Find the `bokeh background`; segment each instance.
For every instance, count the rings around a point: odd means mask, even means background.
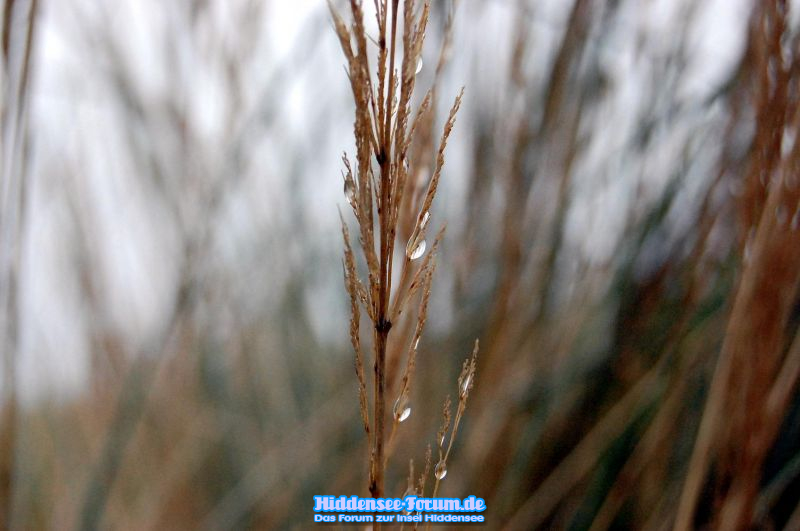
[[[309,528],[315,494],[366,494],[367,452],[359,416],[337,206],[343,207],[341,153],[353,151],[353,105],[341,54],[326,2],[251,0],[6,0],[3,14],[1,268],[0,526],[11,529],[232,529]],[[390,495],[404,492],[409,458],[422,470],[426,446],[434,443],[445,396],[457,394],[456,378],[475,338],[481,339],[477,379],[440,494],[484,497],[489,529],[664,529],[673,525],[717,361],[733,328],[732,313],[766,216],[796,239],[797,203],[772,207],[764,201],[794,150],[797,9],[781,1],[605,0],[434,0],[418,85],[430,86],[443,44],[447,60],[437,80],[437,131],[459,87],[466,86],[431,223],[448,225],[434,279],[428,325],[420,345],[410,419],[403,423],[386,482]],[[759,528],[791,526],[800,482],[800,443],[794,398],[780,412],[779,424],[753,480],[759,487],[750,523]],[[750,335],[778,334],[778,347],[751,355],[783,360],[797,328],[797,264],[766,257],[765,286],[789,301],[779,308],[760,300],[780,330],[767,332],[755,320]],[[693,526],[714,525],[719,501],[738,460],[710,461]],[[770,277],[768,264],[789,269],[789,275]]]

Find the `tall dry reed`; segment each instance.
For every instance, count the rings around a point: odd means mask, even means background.
[[[420,145],[421,123],[430,121],[434,109],[435,87],[428,91],[414,113],[413,108],[417,77],[423,61],[422,52],[430,10],[430,2],[375,1],[377,36],[370,36],[365,26],[363,6],[360,1],[350,0],[352,21],[349,27],[331,5],[335,29],[347,62],[347,69],[355,105],[355,164],[344,154],[344,193],[357,222],[361,253],[366,269],[365,282],[359,277],[357,262],[346,221],[341,219],[345,251],[344,267],[345,283],[351,304],[350,337],[354,349],[360,412],[369,447],[369,491],[374,498],[386,495],[385,476],[397,427],[411,414],[410,391],[413,380],[418,346],[426,321],[437,250],[444,231],[443,226],[428,249],[428,227],[444,163],[445,148],[462,101],[463,91],[455,98],[435,151]],[[447,460],[475,378],[478,346],[477,341],[472,356],[466,361],[458,382],[459,400],[451,433],[449,399],[444,411],[445,422],[437,438],[438,460],[434,468],[434,495],[447,472]],[[367,390],[366,363],[360,328],[362,312],[368,317],[372,331],[372,403]],[[410,320],[417,295],[418,303],[412,334],[397,332],[402,319]],[[399,362],[387,363],[387,355],[393,348],[405,353],[405,367],[401,372]],[[433,171],[427,175],[425,156],[433,152]],[[399,382],[396,395],[388,396],[394,382]],[[371,45],[375,45],[374,74],[371,59]],[[391,435],[387,438],[387,419],[391,415]],[[414,194],[415,190],[427,186],[425,194]],[[397,266],[400,270],[397,283],[393,285]],[[386,410],[389,403],[394,403],[389,415]]]

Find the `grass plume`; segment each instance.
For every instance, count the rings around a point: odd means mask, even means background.
[[[359,407],[369,442],[369,491],[376,498],[385,494],[384,477],[398,425],[411,413],[408,404],[419,341],[425,325],[438,244],[443,234],[441,230],[426,254],[428,226],[445,159],[445,151],[463,96],[463,90],[456,96],[439,139],[433,171],[427,182],[427,190],[421,200],[409,192],[408,180],[422,174],[411,174],[410,169],[421,165],[421,161],[412,159],[411,150],[418,124],[431,110],[432,92],[428,91],[414,113],[412,104],[430,10],[428,0],[419,6],[412,0],[375,1],[377,39],[367,37],[361,1],[350,0],[351,21],[349,28],[334,7],[330,6],[335,28],[345,57],[355,108],[354,130],[356,150],[355,170],[344,155],[344,192],[358,224],[363,258],[367,271],[368,288],[362,288],[357,278],[355,260],[344,218],[342,222],[345,247],[345,281],[351,304],[351,339],[356,355],[356,371],[359,384]],[[407,349],[405,369],[401,374],[387,374],[387,353],[390,342],[408,342],[409,338],[392,332],[407,306],[421,292],[414,331]],[[360,330],[361,306],[371,322],[373,329],[373,401],[370,415],[366,390],[364,359],[361,350]],[[394,402],[391,434],[386,441],[387,385],[400,378],[399,394]],[[411,212],[412,228],[406,243],[396,241],[403,212]],[[373,80],[368,42],[376,43],[376,72]],[[396,256],[401,259],[398,285],[392,284]],[[468,378],[470,387],[475,368],[473,355]],[[463,410],[460,400],[456,426]],[[402,35],[397,31],[402,16]]]

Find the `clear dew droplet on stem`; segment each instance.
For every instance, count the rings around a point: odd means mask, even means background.
[[[465,399],[469,391],[472,378],[472,374],[471,373],[466,376],[461,384],[459,391],[460,393],[460,398]]]
[[[427,210],[423,215],[419,223],[419,227],[418,231],[421,231],[425,229],[427,225],[430,218],[430,214]]]
[[[439,480],[442,480],[447,474],[447,469],[445,461],[441,459],[435,467],[434,472],[435,477]]]
[[[421,71],[423,67],[423,62],[422,57],[419,57],[417,61],[415,72],[415,75],[418,75]]]
[[[406,251],[406,255],[410,260],[414,260],[422,256],[426,249],[426,242],[424,238],[425,230],[426,227],[430,218],[430,214],[427,210],[418,218],[417,223],[407,244]]]
[[[408,242],[412,245],[407,246],[406,254],[410,260],[414,260],[420,258],[424,253],[426,249],[426,241],[423,239],[416,241],[412,241]]]
[[[408,398],[405,393],[402,393],[400,397],[396,400],[394,405],[393,410],[394,417],[397,422],[402,422],[407,419],[410,415],[411,411],[409,404]]]
[[[344,183],[344,193],[346,198],[348,202],[352,207],[355,201],[355,192],[356,194],[355,186],[352,180],[346,179]]]

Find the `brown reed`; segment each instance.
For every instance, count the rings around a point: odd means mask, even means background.
[[[350,0],[352,21],[349,27],[331,4],[334,26],[347,62],[346,66],[355,105],[355,164],[344,154],[344,193],[355,217],[366,274],[365,280],[359,279],[357,261],[345,219],[341,220],[345,251],[344,264],[345,285],[350,298],[350,335],[355,357],[360,412],[369,446],[369,491],[373,497],[382,497],[385,492],[385,473],[399,424],[410,414],[409,397],[415,370],[417,349],[426,321],[437,250],[444,231],[443,226],[426,255],[426,235],[445,160],[445,151],[463,96],[463,90],[455,97],[436,149],[411,149],[424,135],[420,125],[432,119],[435,85],[425,94],[414,113],[412,105],[430,11],[430,2],[375,0],[377,35],[374,39],[366,31],[362,2]],[[439,457],[436,467],[436,493],[475,376],[478,342],[471,357],[466,361],[459,380],[459,405],[450,441],[445,452],[441,433],[438,441]],[[371,413],[360,325],[362,309],[372,324],[373,390]],[[392,333],[400,319],[409,318],[407,308],[420,295],[412,335]],[[387,369],[387,352],[391,346],[407,353],[404,371],[388,374]],[[386,439],[387,391],[399,380],[399,392],[392,409],[393,422],[390,437]],[[423,171],[425,152],[435,153],[433,170],[428,178]],[[377,46],[374,79],[370,60],[369,42]],[[397,242],[405,222],[411,227],[407,242]],[[393,272],[397,257],[401,260],[399,280],[393,287]],[[421,494],[430,465],[430,455],[426,460],[426,471],[417,486]],[[416,196],[411,192],[418,186],[427,186],[424,195]],[[413,481],[413,464],[410,465],[409,489]],[[442,52],[437,69],[437,78],[444,56]]]

